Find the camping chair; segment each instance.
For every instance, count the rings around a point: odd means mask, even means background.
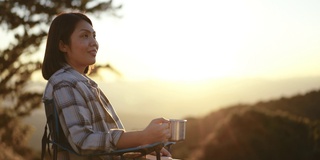
[[[52,156],[53,160],[57,160],[57,154],[58,150],[63,150],[74,154],[80,156],[92,157],[93,156],[107,156],[105,155],[113,156],[117,156],[124,160],[128,158],[133,159],[140,158],[155,151],[157,160],[160,160],[161,158],[160,152],[163,147],[170,147],[175,142],[159,142],[143,146],[139,146],[137,147],[118,150],[114,150],[109,152],[105,152],[92,154],[85,154],[87,155],[80,154],[74,151],[68,142],[62,130],[59,120],[58,113],[53,100],[45,100],[44,105],[45,103],[45,111],[47,119],[42,140],[42,150],[41,159],[43,160],[45,155],[46,147],[50,156],[51,154],[50,143],[52,148],[53,154]],[[49,127],[49,133],[47,133],[47,127]]]

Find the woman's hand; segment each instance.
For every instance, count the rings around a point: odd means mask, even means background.
[[[137,146],[150,144],[158,142],[166,142],[171,136],[171,134],[169,126],[169,120],[168,120],[164,118],[159,118],[152,120],[150,123],[144,130],[140,131],[124,132],[121,136],[116,145],[116,147],[120,149],[125,148],[135,147]],[[166,153],[165,150],[164,153]]]
[[[149,144],[157,142],[161,142],[168,141],[168,140],[171,136],[169,125],[169,120],[168,120],[164,118],[159,118],[152,120],[150,123],[143,131],[145,139],[145,144]]]
[[[171,153],[166,149],[164,148],[162,148],[160,152],[160,155],[163,156],[168,157],[172,157]],[[156,152],[152,152],[150,155],[156,156]]]
[[[164,148],[162,148],[160,154],[161,152],[161,156],[172,157],[171,153],[166,149]]]

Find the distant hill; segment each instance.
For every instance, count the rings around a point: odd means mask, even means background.
[[[251,105],[241,104],[230,106],[210,114],[202,118],[188,118],[186,140],[173,146],[173,157],[191,160],[271,160],[316,160],[320,159],[320,91],[318,90],[301,95],[297,95],[288,98],[284,97],[278,99],[267,101],[262,101]]]

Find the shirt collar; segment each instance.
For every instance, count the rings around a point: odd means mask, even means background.
[[[66,64],[63,68],[63,70],[64,70],[70,73],[74,76],[81,81],[85,82],[86,83],[87,83],[92,86],[97,87],[97,83],[92,80],[92,79],[87,76],[88,75],[82,74],[80,73],[70,66],[71,65]]]

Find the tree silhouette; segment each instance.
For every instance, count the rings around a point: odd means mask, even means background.
[[[1,43],[8,43],[5,49],[0,49],[0,115],[1,119],[0,124],[0,159],[18,159],[22,157],[25,159],[31,159],[29,150],[26,146],[26,140],[30,132],[30,127],[20,123],[22,117],[30,115],[31,111],[40,106],[42,93],[37,91],[29,85],[32,74],[41,69],[41,61],[36,59],[32,60],[31,57],[38,51],[41,44],[45,39],[47,34],[48,26],[57,13],[74,10],[83,11],[97,15],[103,12],[107,12],[111,15],[116,15],[116,10],[121,8],[121,6],[115,6],[112,0],[101,1],[87,0],[64,0],[60,1],[46,0],[5,0],[0,2],[0,26],[3,31],[10,33],[7,38],[1,37]],[[111,68],[109,64],[102,66],[98,66],[95,68],[107,67]]]

